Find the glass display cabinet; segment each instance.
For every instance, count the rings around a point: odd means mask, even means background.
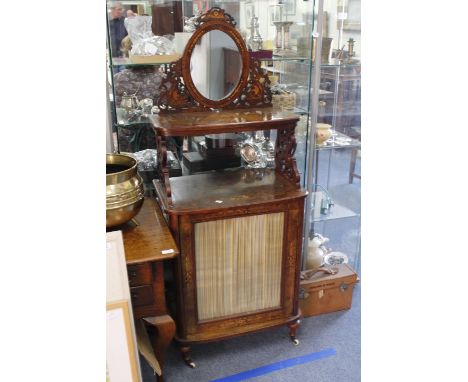
[[[328,239],[326,246],[331,264],[346,260],[359,274],[360,270],[360,189],[361,173],[360,169],[361,147],[361,85],[360,38],[360,0],[334,0],[317,2],[321,9],[317,11],[317,21],[315,25],[315,32],[320,31],[322,36],[321,63],[315,69],[313,75],[319,85],[318,101],[313,111],[312,120],[316,121],[315,130],[315,148],[308,163],[309,189],[315,191],[311,199],[310,214],[310,235],[321,235]]]

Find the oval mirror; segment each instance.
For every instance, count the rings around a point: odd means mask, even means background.
[[[218,101],[226,98],[235,90],[241,78],[242,70],[242,61],[241,54],[237,45],[233,39],[226,33],[217,29],[205,32],[194,46],[190,59],[190,74],[194,86],[202,96],[209,100]]]

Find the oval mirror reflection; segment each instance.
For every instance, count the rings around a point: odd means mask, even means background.
[[[226,98],[236,87],[240,79],[242,71],[242,62],[238,47],[230,36],[224,32],[219,30],[213,30],[204,34],[194,47],[190,60],[190,68],[192,80],[194,85],[197,89],[205,98],[216,101]]]

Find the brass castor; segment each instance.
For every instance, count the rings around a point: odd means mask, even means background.
[[[188,347],[181,347],[180,350],[182,354],[183,359],[187,366],[188,366],[191,368],[195,368],[196,366],[196,365],[191,358],[190,352],[190,348]]]
[[[290,330],[289,334],[292,341],[295,346],[299,345],[300,342],[299,341],[296,337],[296,333],[298,328],[300,324],[300,320],[295,321],[295,322],[288,324],[288,326]]]

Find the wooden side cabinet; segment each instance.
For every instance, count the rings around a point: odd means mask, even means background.
[[[292,155],[295,147],[294,131],[298,116],[270,108],[255,110],[205,112],[163,115],[153,118],[158,141],[161,169],[160,180],[154,183],[163,211],[167,215],[170,228],[179,246],[180,254],[176,261],[175,276],[177,291],[176,337],[186,363],[194,368],[190,353],[190,346],[196,343],[214,341],[282,325],[289,325],[291,339],[297,344],[296,332],[301,314],[298,305],[298,298],[304,203],[307,192],[299,187],[299,175]],[[170,178],[165,167],[166,136],[195,136],[204,133],[224,133],[236,131],[254,131],[276,129],[275,169],[248,169],[242,168]]]

